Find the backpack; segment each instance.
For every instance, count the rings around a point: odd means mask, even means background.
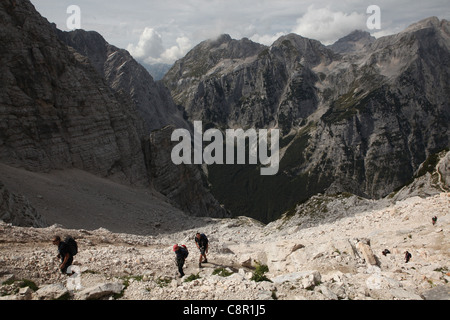
[[[189,254],[189,252],[186,246],[187,245],[182,245],[180,246],[184,249],[185,253],[185,258],[187,258]]]
[[[195,242],[199,244],[199,246],[206,246],[209,242],[209,241],[206,235],[202,233],[201,235],[200,233],[200,238],[199,240],[196,236],[195,238]]]
[[[68,250],[71,256],[75,256],[78,252],[78,248],[77,243],[73,237],[69,236],[68,235],[64,241],[68,248]]]

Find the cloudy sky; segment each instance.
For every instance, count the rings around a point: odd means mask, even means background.
[[[203,40],[213,38],[224,33],[230,34],[235,39],[246,37],[263,44],[269,45],[279,37],[292,32],[330,44],[356,29],[369,31],[376,37],[396,33],[406,28],[410,24],[431,16],[450,20],[450,5],[448,0],[374,0],[366,1],[344,0],[339,1],[323,0],[160,0],[110,0],[106,1],[90,0],[30,0],[39,12],[51,22],[56,23],[59,29],[68,31],[67,19],[73,14],[66,12],[70,5],[77,5],[81,11],[80,20],[82,29],[96,31],[103,35],[108,42],[118,47],[127,49],[137,60],[148,63],[172,63],[183,56],[194,46]],[[367,8],[372,5],[380,7],[380,29],[369,30],[366,21],[374,15],[373,11],[367,13]]]

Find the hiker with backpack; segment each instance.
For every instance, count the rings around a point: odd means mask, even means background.
[[[405,251],[405,262],[408,263],[412,257],[411,253],[410,253],[407,251]]]
[[[176,264],[178,268],[180,275],[179,277],[181,278],[185,275],[183,271],[183,267],[186,259],[187,258],[189,253],[186,246],[184,245],[178,246],[180,245],[176,244],[173,247],[173,251],[175,252],[176,256]]]
[[[202,263],[208,263],[206,255],[208,252],[208,247],[209,241],[206,235],[204,234],[197,233],[195,237],[195,242],[197,246],[197,247],[200,251],[199,266],[199,268],[202,268]],[[202,262],[202,257],[204,257],[204,259]]]
[[[63,242],[60,236],[56,235],[53,239],[52,243],[58,247],[58,253],[57,257],[61,259],[61,263],[59,268],[63,274],[67,274],[67,270],[72,264],[74,255],[76,255],[78,250],[76,241],[71,237],[67,237]]]

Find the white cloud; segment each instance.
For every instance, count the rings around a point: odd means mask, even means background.
[[[161,60],[163,53],[167,50],[165,57],[173,57],[184,51],[184,45],[176,41],[186,37],[194,44],[223,33],[228,33],[234,38],[248,37],[255,41],[268,44],[281,32],[288,33],[294,31],[305,37],[316,38],[325,43],[330,43],[358,28],[369,31],[366,27],[367,14],[366,9],[371,4],[377,4],[381,9],[381,30],[369,30],[376,36],[386,35],[398,30],[402,30],[410,24],[431,16],[437,16],[441,19],[450,19],[450,7],[447,0],[420,1],[416,0],[379,0],[372,2],[353,0],[338,1],[322,0],[226,0],[173,0],[169,1],[141,0],[126,1],[118,0],[110,0],[106,6],[102,1],[82,0],[31,0],[41,14],[65,31],[67,17],[66,8],[74,2],[82,9],[81,27],[86,30],[94,30],[102,34],[109,43],[121,48],[129,48],[134,54]],[[144,34],[144,29],[149,26],[149,20],[152,27]]]
[[[162,42],[162,36],[152,28],[145,28],[143,32],[140,37],[137,45],[131,44],[128,45],[127,49],[130,53],[132,55],[137,59],[146,59],[149,57],[159,57],[163,53],[164,49]]]
[[[339,11],[333,11],[328,7],[316,9],[312,4],[303,16],[297,19],[297,24],[291,31],[302,36],[318,40],[327,45],[333,43],[339,39],[347,35],[355,29],[365,29],[366,27],[367,16],[363,13],[353,12],[349,14]]]
[[[170,64],[186,55],[186,54],[192,47],[192,45],[189,39],[189,38],[183,36],[176,39],[176,41],[177,45],[165,50],[161,55],[160,58],[161,62]]]
[[[278,34],[272,35],[267,34],[265,35],[254,34],[250,39],[255,42],[269,46],[273,44],[277,39],[286,34],[285,32],[279,32]]]
[[[131,44],[127,45],[127,49],[134,58],[149,64],[162,63],[172,64],[178,59],[184,56],[192,47],[190,40],[184,36],[176,38],[176,45],[173,46],[167,49],[164,48],[162,35],[152,28],[146,27],[140,37],[137,45]]]

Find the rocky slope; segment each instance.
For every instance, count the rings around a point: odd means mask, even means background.
[[[152,95],[140,90],[130,72],[141,72],[127,54],[106,44],[94,33],[72,33],[74,48],[61,41],[61,35],[24,0],[7,0],[0,2],[0,87],[0,197],[0,266],[1,299],[302,299],[448,299],[449,261],[449,154],[433,153],[448,146],[448,22],[430,18],[396,35],[370,43],[370,55],[363,51],[341,56],[315,41],[294,35],[285,36],[268,48],[247,40],[235,41],[226,36],[202,44],[169,72],[171,90],[182,88],[174,97],[185,105],[189,115],[218,126],[277,126],[284,131],[281,172],[271,181],[261,179],[255,167],[207,168],[216,194],[235,196],[229,205],[241,208],[244,215],[250,202],[264,219],[274,220],[280,212],[284,216],[266,226],[250,218],[226,219],[191,217],[202,214],[223,215],[227,213],[208,193],[198,167],[173,167],[168,155],[170,126],[158,129],[148,138],[148,128],[162,124],[142,121],[143,110],[138,111],[140,97],[151,100]],[[49,242],[55,234],[71,234],[78,240],[80,251],[75,260],[76,275],[69,278],[57,272],[56,248]],[[171,248],[174,243],[187,244],[191,252],[185,268],[188,277],[177,279]],[[198,256],[192,240],[196,231],[205,232],[211,241],[209,261],[201,271],[197,266]],[[382,196],[415,175],[416,181],[380,200],[367,200],[357,195]],[[315,196],[303,204],[298,202],[326,189],[328,194]],[[405,263],[404,251],[412,252],[412,260]],[[386,256],[380,254],[385,248],[392,252]],[[338,193],[352,190],[356,195]],[[65,227],[52,224],[62,220]],[[48,226],[35,228],[16,225]],[[194,55],[203,65],[196,65]],[[186,215],[174,206],[191,213]]]
[[[151,236],[112,233],[104,228],[93,230],[69,230],[54,226],[42,229],[18,227],[0,223],[0,246],[2,254],[0,258],[1,299],[111,299],[134,300],[147,299],[166,300],[222,300],[233,299],[256,300],[277,299],[284,300],[393,299],[398,300],[449,299],[449,261],[450,193],[442,192],[426,198],[414,196],[398,201],[388,198],[381,200],[365,200],[355,196],[321,196],[311,200],[310,205],[320,202],[321,215],[306,215],[300,210],[266,226],[250,218],[224,219],[206,219],[203,227]],[[79,242],[79,253],[75,258],[76,274],[69,278],[57,272],[56,248],[49,242],[55,234],[72,234]],[[210,240],[208,262],[198,269],[198,253],[193,242],[194,233],[199,230],[207,234]],[[190,252],[185,268],[186,277],[178,279],[172,249],[174,243],[186,244]],[[255,282],[258,265],[267,266],[264,281]],[[409,263],[404,260],[405,250],[413,254]],[[381,254],[386,248],[391,252],[386,255]],[[435,215],[438,222],[431,223]]]
[[[2,89],[0,95],[0,161],[17,165],[33,171],[46,171],[74,167],[103,176],[114,176],[130,183],[144,185],[148,184],[145,161],[141,146],[142,124],[131,102],[125,101],[112,91],[92,66],[87,58],[70,49],[59,40],[52,26],[37,13],[29,1],[3,1],[0,5],[1,24],[0,81]]]
[[[0,54],[0,88],[0,162],[13,167],[19,167],[34,172],[53,172],[57,170],[69,170],[67,176],[71,176],[72,169],[78,169],[128,185],[147,188],[152,195],[155,187],[151,178],[157,181],[156,168],[150,168],[155,159],[150,159],[150,131],[159,129],[168,124],[189,128],[188,124],[174,103],[167,88],[161,83],[155,83],[147,71],[126,52],[108,44],[98,33],[79,30],[69,33],[59,31],[38,13],[29,1],[2,1],[0,8],[2,34],[0,40],[2,47]],[[185,196],[180,203],[169,194],[166,199],[172,200],[179,207],[186,209],[186,202],[193,204],[192,209],[185,211],[195,215],[210,215],[219,216],[220,212],[227,214],[212,198],[204,184],[198,168],[192,168],[191,182],[197,185],[196,194],[190,197]],[[14,192],[32,200],[36,197],[35,193],[26,194],[21,190],[27,188],[26,183],[10,176],[8,183],[1,178],[7,189],[14,187]],[[56,214],[43,210],[42,215],[48,214],[49,221],[57,222]],[[81,185],[89,189],[90,177],[85,180],[75,179]],[[188,187],[178,183],[174,187],[182,190]],[[161,143],[154,137],[152,141],[154,146]],[[152,157],[157,157],[153,147]],[[130,224],[135,217],[130,217]],[[80,177],[88,176],[80,173]],[[49,181],[55,177],[50,175]],[[174,177],[178,181],[183,179]]]
[[[26,197],[20,194],[19,195],[12,193],[7,189],[5,188],[4,184],[0,181],[0,220],[10,223],[16,226],[24,226],[43,227],[48,226],[45,221],[37,211],[29,202]]]
[[[358,33],[350,35],[336,44],[351,44],[355,48],[333,51],[316,41],[293,34],[282,37],[269,47],[258,46],[245,38],[238,44],[225,35],[218,42],[208,41],[193,49],[191,53],[176,63],[164,78],[177,103],[184,106],[191,120],[202,120],[210,127],[224,128],[231,127],[277,127],[283,131],[280,170],[276,177],[260,177],[255,166],[211,166],[208,170],[213,193],[233,214],[244,214],[267,222],[277,218],[284,211],[316,194],[331,189],[337,192],[350,192],[368,198],[380,198],[405,184],[411,179],[421,163],[434,153],[449,147],[449,100],[448,81],[450,74],[449,54],[450,42],[449,21],[430,18],[415,24],[398,34],[374,40]],[[234,48],[240,48],[241,54],[237,55]]]
[[[177,209],[178,204],[151,188],[130,186],[112,181],[86,172],[78,169],[70,169],[54,171],[47,173],[32,172],[0,164],[0,175],[5,186],[1,190],[3,197],[0,201],[0,219],[7,223],[11,223],[15,225],[31,227],[47,227],[54,224],[70,229],[95,229],[103,227],[115,233],[130,233],[142,235],[155,235],[171,231],[183,230],[188,224],[190,227],[201,226],[202,222],[193,217],[187,222],[187,215],[194,215],[188,211]],[[195,208],[197,202],[193,201],[191,205]]]

